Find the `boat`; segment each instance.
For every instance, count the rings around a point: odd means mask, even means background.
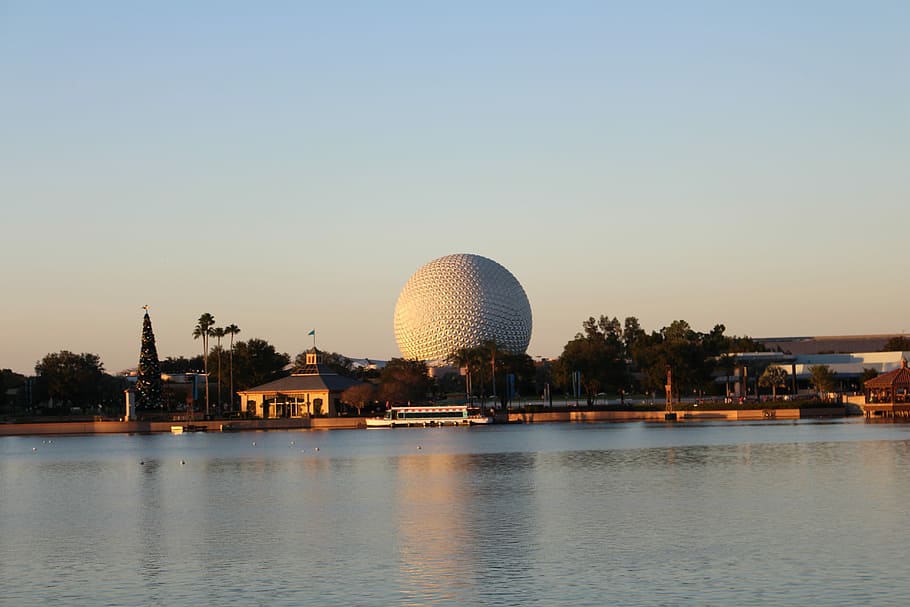
[[[493,417],[482,413],[480,408],[463,405],[435,406],[407,406],[394,406],[389,408],[383,417],[365,419],[367,428],[388,428],[412,426],[474,425],[483,425],[493,423]]]
[[[204,425],[191,425],[173,425],[169,428],[172,434],[182,434],[186,432],[205,432],[209,429]]]

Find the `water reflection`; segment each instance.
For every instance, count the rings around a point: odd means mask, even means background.
[[[160,462],[154,459],[146,461],[141,459],[138,481],[137,519],[138,545],[141,549],[137,566],[137,571],[143,583],[143,596],[146,596],[151,604],[159,604],[161,599],[159,591],[161,584],[161,578],[165,565],[170,561],[164,551],[160,539],[162,535],[161,530],[166,527],[167,522],[161,515],[161,483],[159,473]]]
[[[418,432],[273,433],[251,436],[70,438],[32,452],[34,440],[0,441],[0,580],[16,580],[0,594],[12,605],[97,604],[136,605],[504,605],[678,605],[812,605],[901,604],[910,583],[891,576],[910,537],[903,524],[909,494],[910,442],[905,429],[863,424],[658,427],[620,424],[609,426],[562,426]]]
[[[443,602],[458,604],[475,604],[479,597],[508,577],[520,590],[522,579],[528,576],[530,553],[534,550],[533,525],[535,455],[510,453],[469,456],[442,455],[398,458],[395,473],[397,484],[395,510],[392,514],[398,547],[399,573],[396,581],[403,604],[410,605]]]

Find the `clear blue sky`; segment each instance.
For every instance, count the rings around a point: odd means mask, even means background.
[[[480,253],[511,269],[527,291],[535,317],[529,355],[557,356],[589,315],[636,316],[649,331],[683,318],[699,331],[723,322],[730,334],[758,336],[873,333],[910,331],[907,230],[910,209],[910,2],[861,2],[651,2],[56,2],[0,0],[0,193],[4,229],[0,235],[0,366],[31,374],[36,360],[62,349],[99,354],[111,373],[137,364],[143,305],[149,304],[161,357],[202,351],[190,334],[203,311],[242,328],[239,339],[262,337],[293,356],[310,345],[313,327],[320,347],[354,357],[387,358],[398,355],[391,318],[398,293],[411,274],[430,259],[456,252]]]

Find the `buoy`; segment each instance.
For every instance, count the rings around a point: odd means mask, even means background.
[[[319,451],[320,450],[319,447],[315,447],[314,449],[315,451]]]
[[[252,446],[256,446],[256,442],[254,440],[251,444]]]
[[[296,444],[296,441],[292,441],[291,440],[290,445],[292,445],[292,446]]]
[[[32,451],[35,452],[33,451],[37,451],[37,447],[32,447]]]

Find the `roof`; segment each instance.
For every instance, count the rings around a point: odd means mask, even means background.
[[[320,375],[324,376],[337,375],[336,372],[326,365],[320,362],[315,364],[307,364],[301,367],[291,375]]]
[[[755,340],[770,349],[778,349],[796,355],[816,354],[824,352],[834,352],[841,353],[881,351],[889,339],[895,337],[910,337],[907,333],[897,334],[830,336],[755,338]]]
[[[907,368],[907,360],[903,358],[901,367],[892,371],[883,374],[869,380],[864,383],[865,387],[870,388],[884,388],[899,387],[910,388],[910,369]]]
[[[282,392],[280,393],[321,391],[340,392],[350,387],[364,383],[356,379],[332,373],[318,373],[314,374],[295,374],[241,391],[243,393],[267,393]]]

